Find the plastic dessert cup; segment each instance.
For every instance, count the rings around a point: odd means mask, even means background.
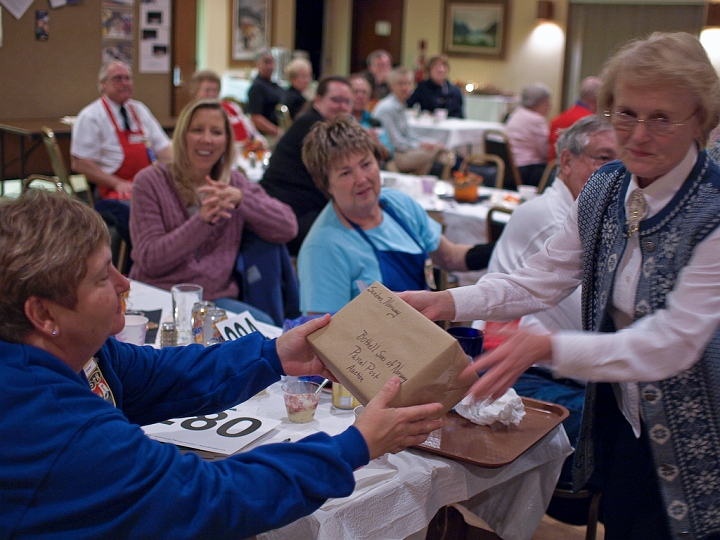
[[[283,383],[282,388],[284,395],[284,399],[289,421],[296,423],[307,423],[313,421],[315,413],[320,397],[320,393],[315,393],[319,386],[318,383],[298,381]]]

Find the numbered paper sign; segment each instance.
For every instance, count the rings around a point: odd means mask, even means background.
[[[240,338],[253,332],[258,331],[269,339],[276,338],[282,334],[282,329],[272,325],[255,320],[248,310],[215,324],[221,335],[225,340],[230,341]]]
[[[241,409],[231,409],[215,414],[167,420],[167,421],[142,427],[145,433],[154,440],[225,455],[233,454],[279,425],[281,421],[250,415]]]

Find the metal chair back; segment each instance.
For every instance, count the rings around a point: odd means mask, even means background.
[[[83,201],[88,203],[90,207],[94,206],[94,199],[91,187],[88,183],[85,192],[87,196],[87,201],[75,190],[70,176],[64,162],[57,139],[53,131],[49,127],[43,126],[41,130],[43,134],[43,139],[50,161],[53,173],[65,186],[69,186],[73,194]]]
[[[547,164],[540,181],[538,185],[538,189],[537,191],[538,195],[543,193],[543,192],[547,187],[550,180],[555,177],[557,166],[557,161],[554,159]]]
[[[522,185],[521,177],[512,154],[509,142],[505,133],[497,130],[489,130],[484,133],[484,144],[486,154],[492,154],[500,157],[505,162],[505,173],[503,179],[503,183],[504,189],[512,190],[516,190],[518,185]]]
[[[493,154],[471,154],[464,158],[464,159],[460,166],[459,171],[464,173],[467,169],[469,165],[485,165],[494,164],[496,168],[495,186],[494,187],[498,189],[503,189],[505,177],[505,163],[501,157]]]
[[[497,213],[512,215],[512,210],[503,206],[495,206],[489,209],[487,217],[488,243],[496,243],[502,233],[507,222],[507,219],[503,220],[499,220],[495,217]]]

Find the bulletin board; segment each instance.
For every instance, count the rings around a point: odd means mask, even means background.
[[[101,22],[101,1],[83,0],[77,4],[50,10],[48,0],[35,0],[19,21],[3,8],[2,23],[3,42],[0,48],[0,119],[23,119],[77,115],[80,110],[100,95],[97,86],[97,76],[100,68],[102,31]],[[157,117],[171,117],[171,74],[138,74],[137,39],[135,35],[134,82],[134,98],[144,102]],[[49,10],[49,40],[40,42],[35,39],[35,10]],[[137,21],[140,0],[136,0],[135,7]]]

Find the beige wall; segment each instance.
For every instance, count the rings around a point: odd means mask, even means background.
[[[229,39],[230,25],[229,18],[232,0],[200,0],[198,7],[198,40],[204,40],[202,46],[198,47],[198,69],[211,69],[219,73],[237,68],[231,65]],[[295,0],[272,0],[272,17],[273,25],[271,35],[271,42],[273,46],[292,48],[294,41],[295,7]]]
[[[491,84],[509,92],[517,92],[525,85],[539,80],[550,87],[558,103],[561,90],[564,36],[560,43],[548,48],[544,39],[540,46],[532,41],[537,24],[535,18],[536,0],[511,0],[512,7],[510,16],[508,50],[505,60],[485,60],[456,57],[451,58],[451,77],[463,81],[472,80],[481,84]],[[443,0],[405,0],[402,65],[412,67],[420,38],[427,40],[427,55],[441,52],[443,9]],[[350,63],[350,44],[352,0],[327,0],[325,18],[325,62],[323,68],[325,74],[335,73],[348,74]],[[198,34],[206,39],[205,57],[199,59],[202,66],[222,72],[232,69],[229,60],[228,32],[229,26],[227,19],[231,0],[204,0],[200,6],[206,27]],[[273,27],[272,44],[289,47],[294,43],[294,0],[273,0]],[[561,25],[565,24],[568,0],[555,0],[556,19]]]
[[[504,60],[457,57],[450,57],[451,67],[450,77],[462,81],[472,81],[480,85],[493,85],[507,92],[518,93],[524,85],[534,82],[541,82],[550,87],[554,97],[553,110],[558,110],[562,83],[562,72],[564,49],[564,29],[567,11],[567,0],[555,0],[555,19],[559,25],[549,25],[555,36],[538,36],[536,32],[549,29],[539,28],[536,19],[537,0],[510,0],[510,15],[507,53]],[[403,39],[403,64],[409,67],[413,65],[420,39],[425,39],[427,43],[427,55],[441,53],[443,36],[444,0],[405,0],[405,29]]]
[[[562,81],[562,72],[564,49],[564,27],[567,15],[567,0],[555,0],[555,17],[560,26],[552,25],[560,39],[550,40],[536,36],[537,24],[535,17],[537,2],[533,0],[510,0],[512,7],[510,14],[508,53],[504,60],[486,60],[458,57],[451,57],[451,78],[466,81],[471,80],[482,85],[491,84],[509,92],[519,92],[523,86],[533,82],[542,82],[550,87],[556,98],[553,109],[558,110]],[[427,40],[427,56],[441,52],[443,31],[443,0],[405,0],[404,7],[403,51],[402,64],[412,68],[420,39]],[[329,50],[326,65],[329,72],[347,74],[350,66],[350,45],[348,37],[351,31],[352,0],[331,0],[326,3],[326,33]]]
[[[461,81],[472,81],[481,85],[493,85],[507,92],[519,93],[523,86],[533,82],[542,82],[550,88],[553,94],[552,114],[559,112],[561,99],[566,26],[569,0],[554,0],[555,24],[539,25],[536,19],[537,0],[510,0],[510,11],[508,49],[504,60],[451,57],[451,78]],[[404,0],[403,53],[402,64],[412,68],[420,39],[427,40],[427,56],[442,52],[444,0]],[[350,45],[352,0],[326,0],[324,54],[323,74],[348,74],[350,63]],[[231,69],[228,57],[228,26],[229,0],[200,0],[204,10],[207,41],[207,66],[219,72]],[[294,0],[273,0],[273,45],[291,47],[294,42]],[[633,0],[633,3],[661,3],[667,0]],[[671,0],[677,3],[696,3],[698,0]],[[630,0],[616,0],[622,3]]]

